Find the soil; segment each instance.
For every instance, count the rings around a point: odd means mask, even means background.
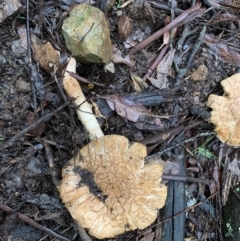
[[[26,26],[26,17],[29,13],[29,29],[31,33],[36,33],[42,42],[50,41],[55,49],[67,53],[60,27],[69,9],[68,1],[30,1],[28,10],[25,1],[20,1],[23,6],[20,12],[0,24],[0,164],[0,203],[11,208],[16,212],[23,214],[47,228],[70,240],[80,240],[73,220],[67,210],[61,202],[56,185],[61,178],[61,169],[80,147],[89,142],[88,135],[77,118],[71,100],[64,106],[65,98],[61,83],[61,76],[53,76],[39,67],[38,63],[29,57],[29,51],[19,41],[18,27]],[[234,149],[222,144],[212,133],[214,126],[206,121],[210,110],[205,105],[209,94],[224,94],[219,81],[239,72],[239,66],[219,56],[218,52],[214,52],[204,42],[198,50],[180,85],[183,91],[174,95],[173,100],[157,106],[147,107],[156,116],[172,116],[167,119],[162,119],[162,132],[184,124],[184,128],[201,120],[200,124],[176,134],[172,134],[162,142],[149,145],[149,153],[153,154],[179,144],[184,149],[181,155],[184,165],[186,177],[217,181],[213,186],[196,182],[188,181],[184,187],[186,192],[184,214],[188,205],[203,203],[188,211],[183,228],[184,237],[193,240],[239,240],[235,234],[225,239],[229,229],[225,230],[227,223],[232,215],[229,211],[233,204],[228,203],[224,212],[221,202],[221,193],[224,175],[222,162],[231,161],[234,156],[238,156],[238,149]],[[145,118],[141,124],[142,128],[111,110],[105,102],[101,104],[102,98],[95,97],[113,94],[130,94],[135,92],[130,76],[130,71],[143,78],[157,54],[158,49],[162,42],[161,38],[133,56],[136,63],[134,70],[123,64],[115,64],[115,73],[105,72],[102,66],[95,64],[78,64],[77,73],[81,76],[93,81],[105,84],[105,88],[96,85],[91,89],[85,88],[84,92],[88,99],[97,103],[103,118],[98,118],[105,134],[118,134],[126,136],[130,141],[138,141],[159,133],[156,124],[152,129]],[[106,14],[110,26],[112,42],[126,55],[131,51],[124,47],[123,40],[118,37],[117,23],[119,11],[131,18],[134,33],[140,29],[146,37],[163,26],[165,15],[171,15],[169,11],[162,10],[151,4],[145,9],[132,4],[122,9],[117,8],[116,4]],[[22,221],[0,207],[0,240],[52,240],[52,236],[37,227]],[[208,13],[187,24],[193,29],[198,29],[195,33],[189,36],[184,43],[184,51],[177,51],[179,68],[184,68],[203,25],[213,16],[211,10]],[[240,42],[239,22],[225,21],[208,27],[206,32],[223,38],[239,48]],[[135,231],[119,236],[115,240],[156,240],[163,231],[159,225],[147,229],[143,232]],[[180,155],[176,154],[176,147],[164,152],[160,157],[165,161],[179,165]],[[174,89],[177,73],[173,64],[172,73],[168,77],[168,89]],[[178,27],[171,44],[174,48],[181,35],[183,27]],[[200,66],[204,66],[204,76],[199,76],[194,81],[191,76]],[[36,73],[40,89],[37,91],[32,79]],[[93,5],[103,10],[104,1],[96,1]],[[236,9],[226,8],[231,13],[240,16]],[[235,207],[239,214],[238,198]],[[222,222],[224,213],[227,218],[227,222]],[[149,83],[151,91],[156,88]],[[220,13],[221,9],[215,9],[216,13]],[[34,72],[29,64],[29,60],[34,68]],[[196,149],[202,147],[203,153]],[[237,188],[237,182],[231,184]],[[39,10],[42,2],[43,10]],[[159,215],[158,223],[163,215]],[[206,198],[210,198],[205,205]],[[207,138],[212,135],[212,140]],[[208,133],[205,137],[202,133]]]

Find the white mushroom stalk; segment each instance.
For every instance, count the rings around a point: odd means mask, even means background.
[[[63,81],[64,88],[68,96],[74,98],[74,102],[77,106],[77,114],[79,119],[88,132],[90,139],[96,138],[80,149],[74,157],[69,160],[62,170],[62,179],[59,187],[60,197],[76,222],[82,227],[88,229],[89,234],[99,239],[112,238],[127,231],[146,228],[157,219],[158,210],[164,206],[167,195],[167,188],[164,184],[160,183],[163,172],[163,166],[156,161],[143,164],[147,153],[146,146],[137,142],[130,144],[126,137],[118,135],[110,135],[104,136],[98,123],[85,97],[77,80],[66,72]],[[71,58],[67,67],[67,71],[75,72],[76,66],[75,58]]]
[[[67,71],[76,73],[76,61],[72,56],[69,60],[66,70],[64,74],[63,82],[63,86],[65,91],[68,96],[73,98],[75,100],[73,100],[77,108],[76,112],[79,120],[80,120],[82,124],[86,129],[88,133],[90,140],[102,137],[104,135],[98,122],[95,116],[92,111],[92,110],[83,93],[80,85],[77,80],[68,73],[69,72]]]

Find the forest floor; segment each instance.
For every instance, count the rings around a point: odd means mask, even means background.
[[[211,115],[211,108],[206,106],[210,94],[223,95],[224,91],[220,82],[240,71],[240,2],[236,0],[207,0],[200,1],[199,10],[194,16],[185,12],[197,3],[185,0],[160,2],[156,0],[113,1],[97,0],[90,3],[104,12],[109,25],[111,40],[116,51],[124,56],[128,55],[134,46],[161,29],[176,18],[175,26],[132,55],[132,66],[122,63],[114,63],[115,73],[106,72],[102,65],[78,63],[76,74],[101,85],[82,85],[88,101],[99,110],[96,114],[105,134],[116,134],[125,136],[132,142],[143,142],[147,147],[149,156],[157,153],[157,157],[167,163],[168,169],[165,174],[174,179],[167,182],[168,195],[165,207],[159,211],[157,221],[144,230],[133,230],[110,240],[172,241],[217,240],[240,240],[239,212],[240,194],[239,184],[240,172],[238,165],[240,160],[239,149],[221,142],[214,131],[214,125],[208,121]],[[89,142],[89,137],[75,114],[75,107],[64,93],[60,71],[51,74],[40,67],[38,61],[35,61],[28,34],[36,34],[42,43],[50,42],[55,49],[61,52],[60,62],[71,55],[66,49],[61,27],[64,20],[74,5],[81,1],[67,0],[47,1],[20,0],[22,7],[14,15],[0,23],[0,221],[0,240],[20,240],[25,241],[46,240],[84,240],[96,240],[86,233],[81,234],[68,211],[62,203],[54,179],[61,180],[61,170],[77,150]],[[118,20],[123,14],[129,18],[132,29],[124,33],[124,41],[119,34]],[[102,97],[111,96],[116,97],[115,110],[111,109]],[[136,115],[131,119],[128,114],[120,115],[117,110],[122,107]],[[153,68],[154,60],[162,53],[165,59]],[[146,109],[137,108],[131,96]],[[183,20],[177,20],[181,13]],[[61,63],[59,69],[66,67]],[[150,76],[144,76],[150,71]],[[240,94],[240,89],[235,91]]]

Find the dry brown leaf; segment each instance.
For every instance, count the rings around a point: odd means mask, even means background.
[[[125,49],[129,49],[137,45],[138,43],[138,42],[131,39],[131,37],[129,37],[123,42]]]
[[[163,47],[169,43],[170,38],[170,34],[171,33],[167,32],[165,33],[164,34],[163,39],[163,43],[162,44],[159,48],[158,51],[162,49]]]
[[[231,47],[228,43],[223,40],[220,39],[212,34],[206,34],[205,37],[204,41],[216,56],[222,61],[230,64],[234,66],[240,67],[240,58],[239,49]]]
[[[105,97],[108,104],[111,109],[117,112],[117,114],[133,122],[144,121],[144,118],[149,117],[156,117],[158,116],[153,115],[153,113],[140,103],[136,101],[130,100],[120,95],[112,95]],[[162,124],[160,120],[160,125]]]
[[[32,133],[34,137],[41,136],[44,131],[44,130],[46,126],[44,123],[41,123],[39,124],[34,128],[31,130],[31,134]],[[29,110],[26,116],[27,121],[29,125],[33,124],[36,121],[34,113],[33,113],[30,111]]]
[[[130,34],[131,34],[132,30],[132,24],[130,18],[125,15],[122,15],[118,20],[118,32],[119,38],[124,40],[127,39]]]
[[[36,35],[32,35],[31,38],[33,50],[35,54],[35,58],[38,63],[39,61],[40,66],[44,69],[51,73],[55,73],[56,69],[58,68],[59,62],[59,57],[58,53],[52,46],[50,42],[43,44],[40,41],[37,37]]]
[[[144,89],[147,89],[149,87],[147,83],[142,79],[136,75],[134,73],[130,72],[130,75],[133,82],[133,86],[136,92],[140,92]]]
[[[239,160],[237,158],[233,158],[235,159],[230,163],[229,164],[227,170],[228,170],[233,174],[231,175],[235,175],[239,177],[240,180],[240,173],[239,164]]]
[[[124,59],[122,56],[122,52],[115,46],[113,46],[112,62],[113,61],[115,63],[119,63],[126,64],[130,67],[133,68],[135,64],[135,62],[131,59],[129,55],[127,55]]]
[[[158,50],[162,49],[163,47],[164,46],[168,44],[170,40],[170,31],[167,31],[167,32],[164,33],[163,38],[163,43],[159,49]],[[165,21],[165,26],[169,24],[171,22],[171,18],[168,16]],[[173,28],[171,31],[171,33],[172,31],[174,36],[175,35],[177,28]]]
[[[155,232],[152,232],[150,229],[148,232],[144,233],[144,236],[138,241],[153,241],[154,240]]]
[[[109,63],[104,65],[104,68],[105,72],[108,71],[112,73],[115,73],[115,68],[113,62],[111,62]]]
[[[227,13],[222,13],[218,14],[218,16],[211,21],[211,24],[215,24],[223,21],[240,21],[240,18],[230,13],[229,13],[225,12]]]
[[[167,88],[168,86],[168,80],[167,76],[171,75],[171,69],[174,57],[175,51],[175,49],[174,49],[172,50],[171,50],[166,54],[158,65],[157,68],[157,79],[152,78],[148,78],[152,84],[153,85],[158,88],[160,89]]]
[[[240,146],[240,111],[239,107],[240,103],[240,73],[239,73],[221,81],[221,85],[222,85],[225,92],[225,96],[210,95],[207,102],[207,106],[212,107],[211,118],[208,120],[214,124],[215,124],[215,131],[219,139],[224,143],[226,143],[232,146]]]

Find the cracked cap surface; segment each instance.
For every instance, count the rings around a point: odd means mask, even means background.
[[[232,146],[240,146],[240,108],[239,110],[240,102],[240,75],[239,73],[232,76],[221,81],[225,94],[224,96],[210,95],[207,102],[207,106],[212,108],[211,117],[208,121],[216,125],[214,131],[216,132],[217,136],[222,142]]]
[[[160,183],[163,170],[162,165],[156,162],[149,163],[144,165],[144,159],[147,154],[146,147],[139,143],[135,143],[129,146],[129,142],[127,138],[117,135],[108,135],[93,141],[79,150],[77,155],[71,159],[63,169],[62,173],[63,177],[60,187],[60,196],[74,219],[83,227],[89,229],[89,234],[100,239],[113,237],[130,230],[138,229],[144,229],[154,222],[157,216],[158,210],[164,206],[167,195],[167,187]]]

